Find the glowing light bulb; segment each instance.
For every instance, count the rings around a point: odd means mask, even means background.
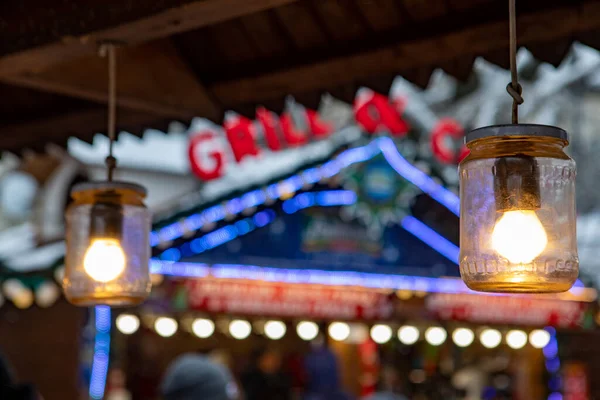
[[[407,325],[408,326],[403,326],[399,329],[398,333],[398,337],[401,342],[406,345],[411,345],[415,343],[419,340],[420,334],[417,328],[413,326]]]
[[[328,326],[328,331],[329,335],[333,340],[338,341],[343,341],[347,339],[350,335],[350,328],[348,324],[341,322],[335,322]]]
[[[176,320],[172,318],[164,317],[159,317],[155,322],[154,326],[157,333],[161,336],[166,338],[172,336],[176,333],[178,328],[178,324]]]
[[[285,334],[287,329],[285,324],[280,321],[267,321],[264,327],[264,332],[266,336],[270,339],[275,340],[281,339]]]
[[[311,321],[301,321],[297,326],[297,333],[300,338],[306,341],[313,340],[317,336],[319,332],[319,328],[317,324]]]
[[[251,334],[252,330],[251,324],[245,320],[232,320],[229,326],[229,331],[232,337],[238,340],[241,340],[246,338]]]
[[[373,341],[379,344],[383,344],[388,342],[392,338],[393,334],[391,327],[385,325],[379,324],[373,326],[370,331],[371,337]]]
[[[483,346],[489,349],[495,348],[501,343],[502,339],[501,333],[497,330],[493,329],[485,329],[480,336],[480,340]]]
[[[465,328],[460,328],[453,331],[452,338],[455,344],[460,347],[467,347],[473,343],[474,339],[474,334],[472,330]]]
[[[526,333],[520,330],[512,330],[507,333],[506,337],[506,341],[509,347],[516,350],[522,348],[526,345],[528,337]]]
[[[428,343],[434,346],[438,346],[444,343],[447,337],[447,333],[444,328],[438,327],[431,327],[426,330],[425,334],[425,338]]]
[[[208,338],[213,334],[215,329],[215,325],[213,321],[208,319],[199,318],[194,320],[192,324],[192,331],[197,337],[202,338]]]
[[[103,238],[101,239],[94,239],[85,254],[83,262],[84,269],[89,276],[96,281],[101,282],[108,282],[114,280],[122,274],[125,268],[126,262],[126,256],[118,240],[114,239]]]
[[[531,345],[535,348],[540,349],[545,347],[550,342],[551,338],[550,333],[545,330],[541,329],[533,330],[529,335],[529,341]]]
[[[514,264],[526,264],[532,261],[543,252],[547,245],[548,240],[546,232],[542,224],[534,211],[528,210],[517,210],[515,211],[508,211],[497,221],[492,234],[492,247],[503,257],[504,257]]]
[[[134,315],[128,314],[122,314],[117,317],[116,321],[116,325],[119,331],[124,334],[129,335],[133,334],[138,330],[140,325],[140,321],[138,317]]]

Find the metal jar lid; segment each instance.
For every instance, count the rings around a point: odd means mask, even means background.
[[[87,181],[89,182],[84,182],[74,185],[71,191],[71,195],[82,192],[92,190],[106,191],[115,190],[126,190],[133,191],[144,197],[147,195],[147,190],[142,186],[134,183],[119,181]]]
[[[504,125],[498,125],[482,127],[471,131],[465,135],[465,143],[484,138],[493,137],[527,136],[532,137],[544,137],[557,138],[566,141],[568,144],[568,133],[563,129],[553,126],[533,124],[508,124]]]

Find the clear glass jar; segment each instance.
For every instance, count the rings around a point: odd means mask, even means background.
[[[460,226],[460,273],[468,287],[477,291],[498,292],[549,293],[566,291],[573,285],[578,276],[579,265],[576,242],[575,163],[563,150],[568,143],[567,133],[559,128],[537,125],[505,125],[481,128],[467,134],[467,144],[470,154],[459,164],[461,209]]]
[[[63,283],[65,295],[72,304],[84,306],[103,304],[114,306],[126,306],[142,303],[149,293],[151,288],[149,269],[150,254],[149,235],[151,227],[151,214],[142,201],[146,195],[145,189],[138,185],[122,182],[89,182],[74,186],[71,194],[74,201],[68,208],[66,214],[66,236],[65,277]]]

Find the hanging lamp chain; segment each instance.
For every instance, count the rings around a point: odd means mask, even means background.
[[[116,53],[117,43],[112,42],[101,43],[100,50],[100,55],[108,58],[108,109],[107,132],[109,140],[109,146],[108,155],[105,161],[107,168],[107,179],[109,182],[113,180],[113,174],[117,164],[117,160],[113,155],[113,148],[116,137]]]
[[[522,88],[518,81],[517,65],[516,60],[517,47],[516,36],[516,13],[515,0],[509,0],[509,21],[510,49],[510,59],[511,81],[507,86],[506,90],[513,99],[512,112],[512,124],[518,124],[518,106],[524,102],[522,95]]]

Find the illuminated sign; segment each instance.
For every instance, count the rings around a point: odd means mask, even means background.
[[[217,179],[223,176],[227,162],[241,163],[248,157],[252,158],[259,157],[269,153],[302,146],[310,142],[327,138],[336,130],[333,123],[323,119],[316,111],[292,104],[291,109],[279,116],[263,107],[256,110],[256,120],[253,121],[240,115],[229,113],[222,127],[206,127],[192,131],[189,143],[188,154],[192,170],[196,176],[205,181]],[[389,97],[367,90],[360,91],[354,100],[353,111],[354,123],[364,132],[369,135],[384,133],[396,138],[406,138],[411,128],[403,115],[407,100],[400,96]],[[430,150],[438,162],[449,164],[456,163],[466,156],[468,150],[464,146],[458,149],[448,144],[449,140],[462,139],[464,132],[463,127],[455,120],[448,118],[442,118],[436,121],[429,133]]]

